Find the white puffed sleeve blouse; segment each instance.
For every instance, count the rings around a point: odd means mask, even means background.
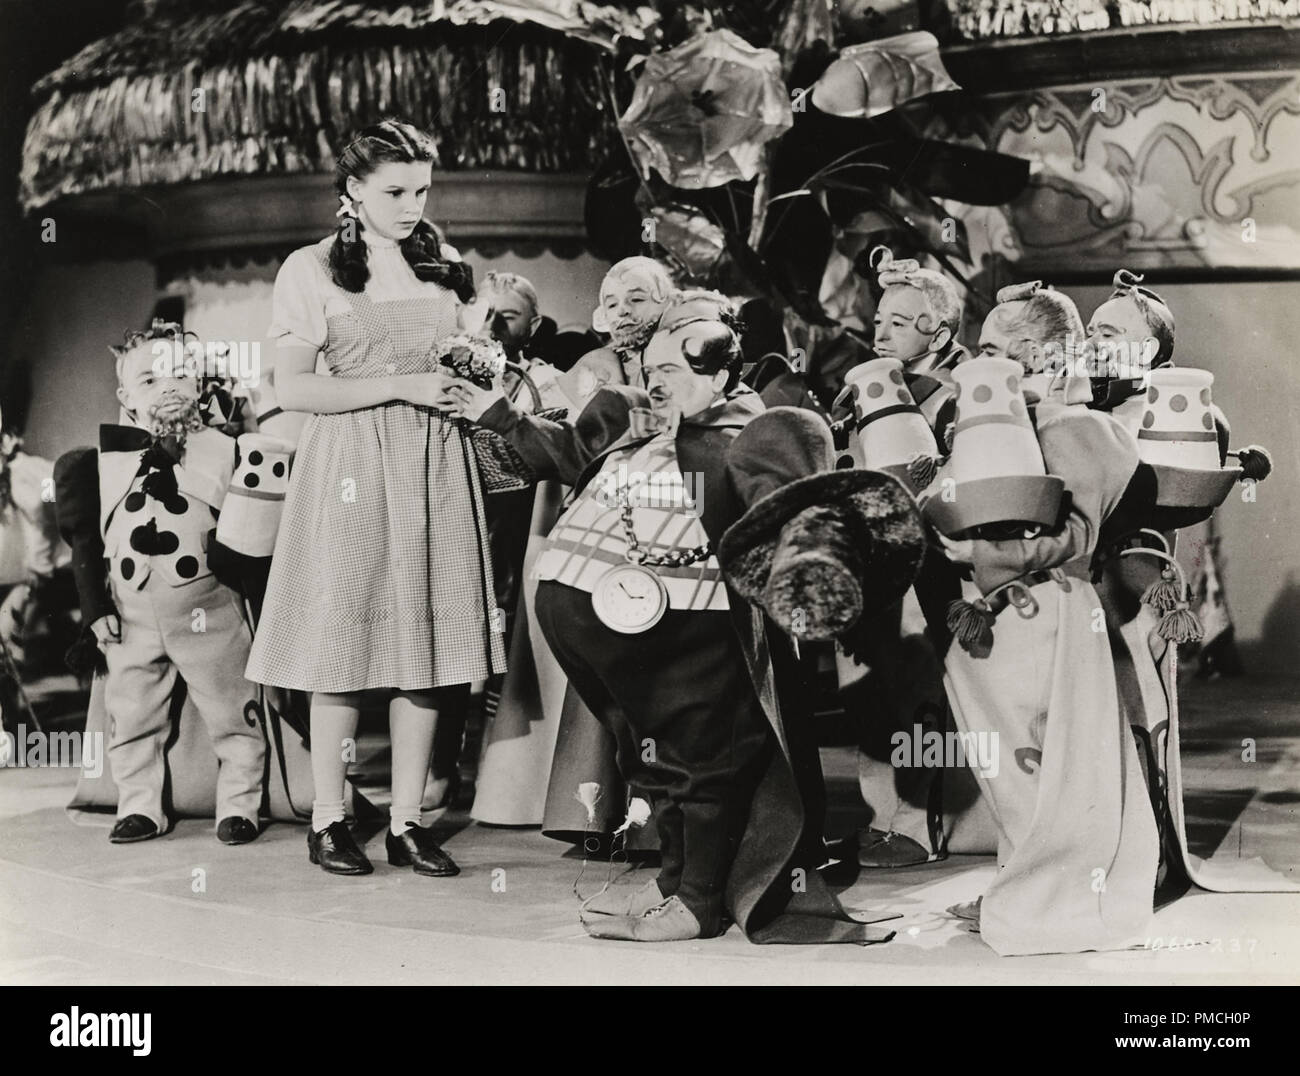
[[[348,313],[352,308],[348,292],[335,284],[320,261],[318,251],[326,251],[335,240],[332,234],[313,246],[297,249],[285,259],[276,277],[272,302],[272,322],[267,336],[278,347],[310,347],[323,350],[327,339],[327,317]],[[366,233],[370,277],[365,286],[365,295],[374,302],[381,302],[441,295],[447,290],[435,283],[419,280],[403,255],[397,242]],[[486,312],[480,300],[467,306],[457,299],[459,324],[467,331],[477,331],[483,324]],[[444,243],[443,254],[451,260],[460,260],[460,254]]]

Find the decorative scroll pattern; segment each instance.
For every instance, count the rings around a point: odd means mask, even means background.
[[[1040,168],[1025,195],[995,214],[1002,222],[989,222],[987,212],[955,208],[968,225],[999,234],[983,248],[1035,266],[1109,269],[1121,264],[1135,267],[1294,269],[1300,265],[1300,74],[1294,71],[1140,79],[1075,86],[988,98],[960,121],[936,123],[932,132],[1033,159]]]

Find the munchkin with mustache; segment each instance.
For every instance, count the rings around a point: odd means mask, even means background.
[[[579,919],[593,937],[649,943],[715,937],[733,920],[753,942],[885,941],[892,933],[847,917],[818,874],[825,795],[808,706],[811,694],[796,657],[797,640],[835,638],[868,611],[894,602],[914,580],[924,547],[914,501],[893,478],[875,472],[834,470],[830,427],[813,412],[791,407],[768,408],[740,380],[741,348],[731,301],[715,293],[688,292],[671,297],[644,352],[645,387],[609,384],[597,391],[572,423],[550,421],[514,407],[501,390],[459,382],[453,390],[460,414],[504,435],[538,473],[575,487],[537,562],[537,618],[552,650],[582,699],[619,744],[618,765],[626,782],[654,797],[662,861],[659,875],[642,886],[610,887],[585,900]],[[622,486],[620,474],[674,479]]]
[[[225,844],[243,844],[257,838],[265,749],[262,733],[242,716],[255,691],[243,674],[252,639],[236,593],[216,578],[208,559],[215,550],[217,521],[237,464],[236,440],[205,425],[199,406],[199,384],[179,360],[187,336],[178,324],[156,320],[148,331],[128,334],[123,346],[114,348],[121,422],[101,425],[99,450],[77,449],[62,456],[54,469],[59,529],[73,550],[73,567],[85,625],[92,632],[106,663],[105,697],[110,727],[108,758],[118,793],[117,819],[109,840],[128,844],[160,836],[169,827],[163,800],[166,777],[165,745],[170,734],[169,703],[179,674],[204,722],[219,762],[217,785],[217,837]]]

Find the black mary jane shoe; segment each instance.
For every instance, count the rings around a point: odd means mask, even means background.
[[[339,821],[330,824],[323,832],[317,832],[309,828],[308,835],[309,856],[311,863],[319,865],[325,872],[342,875],[367,875],[373,872],[373,866],[354,840],[345,822]]]
[[[396,866],[413,866],[416,874],[434,877],[448,877],[458,875],[460,870],[453,860],[438,844],[428,829],[410,824],[401,835],[396,836],[389,830],[386,836],[386,846],[389,864]]]
[[[118,820],[113,827],[109,838],[111,843],[120,844],[138,842],[154,838],[160,835],[160,831],[157,825],[148,817],[138,814],[132,814]]]
[[[231,816],[223,819],[219,822],[217,829],[217,837],[220,842],[226,845],[241,845],[249,843],[256,839],[260,834],[258,826],[246,818],[239,816]]]

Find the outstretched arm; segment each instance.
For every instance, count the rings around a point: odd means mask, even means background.
[[[499,385],[484,391],[466,381],[457,380],[450,391],[459,401],[458,414],[504,436],[540,477],[557,479],[569,485],[575,484],[589,462],[626,432],[631,408],[647,404],[643,393],[623,386],[610,386],[598,392],[573,422],[557,422],[529,414],[506,398]]]

